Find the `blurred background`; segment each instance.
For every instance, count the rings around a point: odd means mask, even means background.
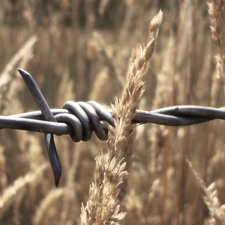
[[[218,107],[224,106],[224,88],[223,79],[217,76],[215,56],[219,50],[211,38],[210,23],[206,1],[190,0],[78,0],[38,0],[34,1],[0,0],[0,115],[7,115],[30,111],[38,109],[28,90],[17,71],[18,67],[25,69],[33,75],[51,108],[60,108],[67,100],[82,101],[95,100],[109,108],[116,96],[120,96],[125,83],[127,70],[132,50],[147,40],[149,22],[160,9],[164,12],[163,22],[160,30],[156,49],[151,60],[151,66],[146,78],[145,92],[140,105],[140,109],[151,110],[174,105],[196,105]],[[200,184],[186,162],[188,157],[194,169],[207,186],[214,183],[221,204],[225,203],[225,191],[224,172],[225,166],[223,122],[219,120],[189,127],[168,127],[157,125],[148,125],[138,126],[132,167],[129,177],[129,187],[122,207],[127,214],[122,224],[172,224],[210,224],[209,213],[203,199],[203,192]],[[9,130],[1,130],[0,135],[0,223],[6,225],[32,224],[36,225],[61,224],[68,225],[79,224],[81,203],[87,204],[89,186],[93,180],[96,156],[102,150],[107,152],[107,143],[99,141],[95,136],[87,143],[73,143],[69,136],[54,137],[63,169],[62,177],[58,190],[54,185],[53,175],[49,164],[42,134],[32,132]]]

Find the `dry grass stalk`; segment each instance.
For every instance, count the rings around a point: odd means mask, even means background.
[[[221,205],[219,200],[218,198],[218,194],[215,183],[214,181],[211,185],[210,184],[207,188],[204,182],[201,178],[200,176],[194,169],[191,162],[187,159],[186,160],[190,168],[197,180],[201,187],[204,192],[205,196],[204,195],[203,199],[210,213],[210,217],[207,224],[214,225],[225,225],[225,205]]]
[[[19,192],[25,188],[26,188],[26,185],[30,184],[34,185],[37,178],[39,176],[44,172],[47,167],[48,164],[44,163],[46,164],[44,164],[34,171],[30,172],[23,177],[21,177],[16,180],[15,181],[13,185],[6,188],[0,197],[0,218],[4,213],[10,206],[12,203],[17,197]]]
[[[11,74],[15,73],[16,70],[21,60],[25,61],[22,63],[24,67],[28,61],[29,61],[32,56],[32,53],[34,45],[37,41],[37,36],[35,35],[31,37],[19,50],[12,58],[5,67],[1,73],[0,80],[0,86],[1,88],[9,82],[12,78]],[[20,65],[22,66],[21,63]]]
[[[134,127],[131,123],[137,107],[144,90],[143,87],[144,83],[143,78],[147,72],[149,67],[149,61],[155,48],[158,31],[162,21],[163,15],[162,11],[160,11],[152,20],[149,27],[149,37],[146,45],[142,45],[138,50],[134,62],[130,64],[128,71],[126,84],[121,98],[117,98],[115,104],[112,108],[115,125],[115,127],[109,127],[109,137],[108,141],[109,151],[107,155],[100,154],[96,159],[95,181],[91,185],[89,193],[89,198],[86,207],[82,206],[81,219],[81,224],[119,224],[126,214],[120,211],[121,205],[119,197],[121,189],[121,185],[126,178],[128,173],[125,169],[127,163],[130,157],[129,149],[126,148],[133,132]]]
[[[217,46],[219,47],[219,52],[216,56],[217,68],[217,75],[221,80],[221,81],[225,82],[225,76],[224,71],[225,73],[225,1],[221,0],[208,0],[208,9],[210,21],[211,27],[210,25],[212,36],[212,38]]]
[[[111,55],[110,54],[108,49],[106,49],[106,44],[103,37],[99,32],[93,32],[93,37],[92,41],[94,46],[91,47],[95,47],[98,52],[98,53],[103,61],[103,63],[108,69],[110,73],[109,74],[111,77],[111,79],[115,79],[116,78],[118,82],[118,85],[121,85],[122,88],[125,82],[125,81],[124,77],[120,75],[118,70],[115,66]]]
[[[57,189],[56,189],[49,192],[48,194],[41,203],[37,210],[33,220],[33,224],[37,225],[42,224],[46,224],[49,219],[48,214],[45,213],[50,211],[46,210],[52,207],[51,206],[54,208],[54,204],[56,200],[63,196],[66,191],[65,189],[61,188]],[[53,212],[54,214],[54,209]],[[51,216],[50,214],[49,216]]]
[[[38,39],[36,35],[33,35],[33,36],[26,41],[26,42],[11,59],[4,68],[2,72],[0,74],[0,89],[1,89],[0,93],[1,107],[1,111],[8,107],[6,105],[8,99],[13,99],[14,95],[19,93],[16,93],[20,87],[17,83],[12,81],[17,81],[15,74],[17,74],[15,72],[18,66],[20,65],[20,67],[25,68],[27,64],[33,56],[33,48]]]

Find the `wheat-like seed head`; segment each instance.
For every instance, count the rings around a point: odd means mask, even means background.
[[[89,193],[89,198],[86,207],[82,206],[81,219],[81,224],[120,224],[120,221],[124,218],[125,213],[121,212],[121,204],[119,195],[123,184],[128,174],[125,168],[130,159],[129,149],[127,147],[134,129],[134,125],[131,123],[135,113],[136,108],[137,108],[141,97],[144,91],[143,85],[144,85],[143,77],[147,73],[149,66],[149,60],[151,57],[156,44],[156,40],[163,16],[162,11],[160,11],[152,20],[149,27],[149,35],[147,43],[139,47],[136,52],[136,56],[130,65],[128,70],[127,79],[121,98],[116,98],[115,103],[112,107],[112,112],[114,119],[115,127],[109,127],[109,135],[108,142],[109,152],[106,156],[102,152],[96,159],[95,181],[91,185]]]
[[[218,193],[216,189],[215,183],[210,184],[207,188],[204,182],[201,178],[200,176],[194,169],[191,162],[187,159],[186,158],[187,164],[188,162],[189,167],[193,173],[201,187],[204,192],[205,196],[204,195],[203,199],[210,213],[209,224],[214,225],[224,225],[225,223],[225,205],[221,205],[219,200],[218,197]]]

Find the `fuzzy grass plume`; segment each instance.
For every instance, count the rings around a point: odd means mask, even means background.
[[[155,47],[159,29],[162,21],[163,15],[162,11],[160,11],[152,20],[149,27],[149,36],[146,45],[140,46],[136,53],[133,63],[131,63],[128,69],[127,80],[121,98],[117,98],[115,103],[112,107],[115,127],[109,127],[109,136],[108,141],[109,153],[105,155],[102,152],[96,159],[95,180],[90,187],[89,196],[86,207],[82,206],[81,219],[81,224],[119,224],[126,214],[121,211],[121,200],[119,196],[121,190],[121,186],[129,173],[126,170],[126,165],[130,159],[129,149],[127,147],[131,139],[134,127],[131,123],[137,107],[144,90],[143,86],[144,84],[143,77],[147,73],[149,66],[149,61],[153,53]]]
[[[189,167],[193,173],[202,189],[204,193],[203,199],[209,211],[209,218],[207,219],[205,224],[214,225],[224,225],[225,223],[225,207],[224,203],[222,206],[221,204],[218,197],[218,191],[217,191],[215,182],[214,182],[207,187],[206,186],[204,182],[201,178],[199,174],[197,173],[193,167],[191,162],[187,159],[186,160],[187,164],[188,162]]]

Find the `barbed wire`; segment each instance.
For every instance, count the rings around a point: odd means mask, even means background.
[[[53,172],[56,186],[58,186],[62,171],[60,161],[56,149],[53,135],[69,135],[74,142],[87,141],[92,137],[93,131],[100,140],[107,140],[108,136],[108,125],[114,126],[112,111],[107,109],[98,103],[93,101],[84,102],[80,101],[80,102],[69,101],[64,104],[61,109],[50,109],[46,101],[34,79],[29,73],[22,69],[18,69],[26,84],[34,98],[40,110],[31,112],[6,116],[0,116],[0,129],[7,128],[39,132],[44,133],[46,147]],[[219,108],[185,105],[177,106],[167,107],[151,111],[140,110],[136,110],[132,123],[140,125],[142,124],[151,123],[169,126],[184,126],[202,123],[216,119],[221,119],[225,120],[225,107]]]

